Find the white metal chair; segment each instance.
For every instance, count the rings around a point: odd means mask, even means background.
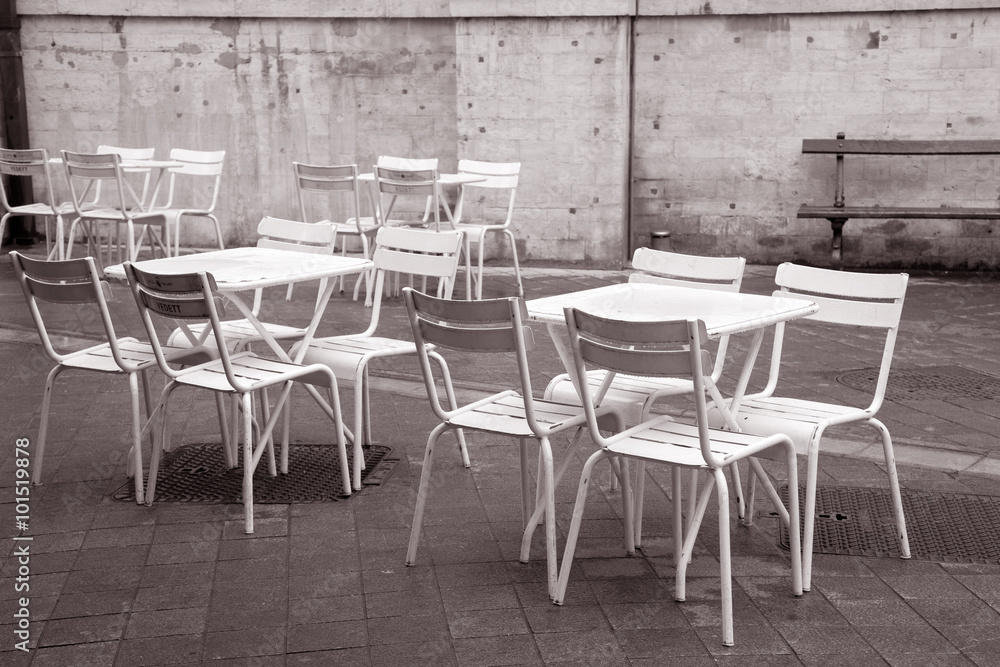
[[[475,299],[482,299],[483,267],[486,234],[491,233],[500,233],[509,240],[518,287],[518,296],[524,295],[514,234],[510,229],[520,169],[520,162],[504,163],[479,161],[463,159],[458,162],[458,173],[481,175],[485,180],[462,185],[454,213],[455,227],[465,233],[465,252],[471,257],[472,244],[478,245],[478,269],[471,274],[475,282]],[[495,197],[498,192],[506,196],[502,198]]]
[[[46,378],[32,479],[33,484],[41,484],[42,468],[48,435],[49,419],[55,380],[64,370],[73,369],[128,376],[132,425],[132,437],[128,473],[134,480],[137,503],[144,503],[142,449],[142,441],[149,429],[149,425],[144,426],[139,396],[139,381],[141,377],[146,415],[153,413],[148,371],[157,367],[156,359],[150,344],[131,337],[118,338],[106,303],[111,297],[110,286],[91,257],[66,260],[42,261],[15,252],[10,253],[16,277],[22,289],[45,352],[56,364]],[[68,306],[78,311],[88,306],[94,309],[104,329],[105,341],[83,349],[69,351],[57,349],[56,340],[49,334],[39,302]],[[171,363],[197,364],[210,359],[212,354],[205,347],[184,349],[164,348],[164,358]],[[217,403],[220,414],[220,425],[225,433],[224,405]]]
[[[709,257],[640,248],[634,252],[632,264],[636,272],[629,275],[629,282],[648,282],[696,288],[738,292],[742,282],[746,260],[741,257]],[[660,400],[669,397],[690,394],[694,389],[692,381],[686,377],[640,377],[617,373],[610,378],[606,369],[588,371],[587,380],[591,394],[600,404],[613,406],[621,411],[627,424],[634,425],[647,420],[653,406]],[[545,391],[545,397],[550,400],[578,404],[580,400],[577,390],[569,375],[562,374],[552,378]],[[645,466],[643,460],[637,463],[634,521],[634,536],[637,547],[641,543],[645,477]],[[729,335],[719,338],[711,379],[716,384],[722,375],[729,339]],[[697,487],[697,472],[692,474],[692,495]],[[740,479],[737,475],[734,479],[738,485]]]
[[[210,220],[213,224],[218,243],[219,249],[224,249],[224,244],[220,223],[214,212],[217,204],[221,185],[221,178],[226,150],[206,151],[172,148],[168,157],[172,161],[183,162],[182,166],[169,168],[168,188],[165,202],[161,205],[154,204],[153,209],[167,216],[169,225],[173,228],[174,256],[179,254],[182,218],[201,218]],[[185,190],[187,194],[181,195],[180,190]]]
[[[162,238],[154,234],[150,240],[152,253],[159,245],[165,257],[169,255],[170,241],[170,227],[165,216],[159,212],[148,212],[143,209],[141,199],[126,183],[119,153],[76,153],[65,150],[61,152],[77,219],[71,226],[67,257],[71,254],[75,227],[78,222],[86,227],[91,255],[98,256],[96,225],[103,221],[112,223],[115,239],[121,224],[126,226],[126,257],[121,259],[136,260],[139,248],[135,227],[158,227],[162,232]],[[110,201],[95,206],[90,197],[100,184],[107,184],[111,192]],[[109,231],[107,258],[110,263],[112,239]]]
[[[565,311],[576,372],[582,383],[583,403],[591,436],[601,447],[584,464],[562,561],[555,603],[563,604],[585,507],[591,474],[595,465],[605,459],[620,459],[622,470],[624,521],[627,552],[634,551],[627,463],[629,459],[672,465],[674,496],[672,504],[675,563],[675,599],[683,601],[686,595],[686,572],[704,514],[715,490],[718,502],[719,546],[723,645],[734,644],[730,547],[729,493],[724,468],[745,458],[758,471],[779,516],[789,526],[793,595],[802,595],[798,499],[791,493],[787,511],[755,456],[771,448],[784,452],[790,487],[797,484],[796,454],[791,440],[782,433],[761,437],[708,428],[706,391],[714,384],[705,371],[711,364],[710,354],[701,348],[706,336],[705,324],[699,320],[632,322],[605,319],[569,307]],[[588,366],[596,366],[609,371],[656,378],[691,377],[696,418],[693,424],[679,422],[667,415],[656,416],[606,437],[602,434],[586,374]],[[684,523],[679,495],[681,468],[708,472],[708,481],[700,493],[694,513]]]
[[[456,301],[437,298],[406,288],[404,295],[410,322],[431,407],[441,422],[430,433],[425,451],[406,560],[408,567],[415,564],[425,505],[430,490],[433,457],[437,442],[445,432],[466,429],[516,438],[519,445],[523,534],[520,553],[521,562],[528,562],[533,531],[542,513],[544,517],[549,597],[555,597],[557,576],[556,531],[554,489],[556,484],[550,438],[559,433],[576,430],[586,422],[582,407],[535,399],[532,390],[527,354],[534,346],[532,331],[526,324],[527,316],[523,299],[514,297],[476,301]],[[518,378],[516,388],[503,391],[457,407],[448,395],[448,408],[441,399],[430,364],[429,345],[476,354],[512,353],[515,358]],[[533,511],[530,484],[530,458],[527,449],[528,439],[539,442],[539,474]],[[601,408],[594,412],[599,419],[610,412],[610,408]]]
[[[11,217],[28,216],[37,216],[45,219],[46,250],[48,259],[64,259],[65,217],[75,215],[75,210],[71,202],[56,202],[56,192],[52,178],[48,154],[45,149],[0,149],[0,173],[9,178],[24,177],[31,178],[34,192],[41,195],[42,201],[26,204],[13,205],[5,178],[0,178],[0,202],[4,210],[0,223],[0,238],[2,238],[6,223]],[[49,219],[56,221],[54,234],[49,233]]]
[[[170,379],[163,391],[157,409],[162,411],[163,434],[153,452],[150,466],[146,505],[153,503],[160,458],[166,436],[170,396],[177,387],[186,386],[207,390],[239,399],[242,412],[243,503],[246,534],[253,534],[253,472],[267,449],[269,474],[277,475],[271,437],[280,412],[269,408],[265,392],[270,387],[280,387],[278,402],[287,401],[294,381],[328,389],[332,401],[320,408],[333,422],[345,495],[351,494],[349,468],[336,379],[328,368],[319,364],[305,365],[261,357],[249,351],[230,354],[219,314],[222,297],[217,292],[214,279],[209,273],[171,275],[146,273],[129,262],[125,264],[126,274],[161,371]],[[195,320],[209,323],[196,338],[206,343],[210,331],[216,343],[217,360],[178,371],[171,368],[160,344],[152,317],[154,313],[182,324]],[[255,422],[252,399],[254,392],[262,393],[261,425]],[[236,463],[237,456],[224,452],[229,462]],[[254,433],[259,434],[255,444]]]
[[[375,184],[375,201],[376,215],[381,224],[391,226],[427,226],[433,221],[433,231],[440,231],[440,191],[438,169],[438,160],[434,158],[422,158],[418,159],[389,156],[379,156],[374,168]],[[418,217],[412,217],[420,207],[409,207],[410,217],[392,219],[392,215],[399,197],[415,197],[422,205],[422,214]]]
[[[265,216],[258,225],[257,231],[258,235],[257,247],[269,248],[314,254],[333,254],[337,232],[330,223],[306,223]],[[246,349],[250,344],[263,340],[261,335],[248,319],[221,320],[222,328],[230,345],[236,350]],[[260,322],[275,340],[297,340],[305,336],[305,328],[269,322]],[[168,340],[169,345],[184,346],[191,344],[182,328],[176,328]],[[255,316],[259,313],[262,304],[263,290],[257,289],[254,295],[252,310]],[[190,324],[188,328],[199,336],[204,325]],[[322,296],[325,280],[320,282],[318,301]]]
[[[322,222],[332,224],[336,230],[342,254],[347,255],[348,240],[356,239],[360,242],[362,257],[369,259],[379,225],[376,217],[365,217],[361,215],[360,192],[357,165],[316,165],[293,162],[300,214],[304,222]],[[314,201],[321,196],[327,207],[307,206],[307,195]],[[370,304],[370,289],[369,272],[364,274],[366,288],[366,304]],[[353,299],[357,301],[361,282],[360,275],[355,284]],[[340,290],[344,292],[344,280],[342,276]],[[288,299],[292,293],[292,285],[288,289]],[[335,195],[336,201],[330,199]]]
[[[447,298],[451,296],[461,248],[461,233],[456,231],[437,232],[399,227],[382,227],[377,234],[373,257],[375,277],[371,315],[367,328],[360,333],[313,339],[301,360],[305,363],[319,363],[330,367],[340,381],[354,383],[354,489],[361,489],[362,443],[371,443],[370,403],[368,375],[370,364],[374,359],[417,354],[418,348],[412,340],[401,340],[376,335],[380,317],[386,272],[399,272],[429,278],[438,278],[441,294]],[[441,365],[448,394],[454,398],[445,362],[435,351],[430,353]],[[463,459],[468,467],[469,460],[462,440]],[[298,343],[292,346],[293,356],[298,350]]]
[[[896,533],[902,558],[910,558],[910,552],[891,438],[887,428],[875,416],[884,399],[908,278],[907,274],[881,274],[853,272],[816,268],[784,263],[777,268],[775,281],[779,289],[773,293],[781,296],[798,295],[818,303],[819,311],[794,323],[779,323],[776,327],[767,385],[760,393],[745,396],[738,409],[737,422],[744,432],[763,435],[782,431],[791,437],[799,453],[807,456],[803,536],[803,577],[805,590],[810,589],[820,446],[822,438],[829,428],[844,424],[859,423],[870,425],[880,435],[896,521]],[[861,347],[875,351],[881,341],[881,359],[878,377],[870,403],[865,408],[796,397],[776,397],[787,327],[824,329],[829,324],[863,336]],[[752,519],[753,491],[748,501],[747,523]],[[845,332],[836,334],[842,341]]]

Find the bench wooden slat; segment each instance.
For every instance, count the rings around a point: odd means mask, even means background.
[[[1000,140],[909,140],[863,139],[856,140],[840,139],[803,139],[802,154],[858,154],[881,155],[1000,155]]]
[[[847,206],[843,207],[821,206],[802,204],[797,213],[797,218],[845,218],[849,219],[858,218],[880,219],[889,218],[934,219],[978,219],[983,220],[1000,219],[1000,209],[994,208],[929,207],[879,206]]]

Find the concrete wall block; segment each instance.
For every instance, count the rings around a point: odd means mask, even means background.
[[[941,114],[945,113],[957,115],[969,114],[990,117],[995,116],[1000,110],[1000,92],[996,89],[966,89],[960,95],[946,90],[929,94],[928,109],[930,113]]]

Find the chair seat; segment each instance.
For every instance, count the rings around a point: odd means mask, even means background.
[[[613,438],[614,442],[608,445],[607,451],[650,461],[695,468],[708,469],[700,448],[699,432],[696,425],[676,421],[667,415],[648,421],[625,432],[628,436],[621,436],[621,440]],[[725,457],[744,452],[746,447],[760,442],[760,436],[712,428],[710,432],[712,452],[721,457]]]
[[[486,402],[478,402],[463,409],[449,419],[449,423],[457,427],[468,428],[516,437],[534,438],[538,436],[532,431],[529,424],[523,397],[513,392],[509,391],[496,394]],[[555,402],[535,399],[533,403],[534,415],[538,424],[554,431],[560,430],[567,422],[575,419],[582,425],[585,419],[582,408]]]
[[[798,454],[806,454],[811,440],[820,422],[835,423],[862,421],[873,417],[872,410],[790,398],[770,397],[749,400],[741,404],[737,420],[743,432],[761,435],[769,435],[775,433],[784,433],[791,438]],[[709,415],[713,426],[722,423],[717,409],[711,409]]]
[[[287,379],[287,373],[300,370],[302,365],[260,357],[249,351],[230,356],[235,375],[243,382],[252,386],[252,391],[282,383]],[[180,384],[208,389],[225,393],[239,393],[228,380],[221,360],[191,369],[178,375],[175,381]],[[298,376],[295,381],[321,386],[329,387],[330,383],[323,369],[318,369],[315,373]]]
[[[34,203],[10,207],[10,214],[21,215],[33,215],[46,216],[61,215],[59,216],[74,214],[75,210],[72,203],[64,203],[56,206],[53,211],[53,207],[43,203]]]
[[[368,359],[373,357],[417,354],[416,345],[411,341],[371,336],[355,336],[351,335],[316,339],[311,342],[302,360],[304,364],[320,363],[330,367],[339,379],[354,381],[359,367]],[[298,348],[297,344],[292,349],[293,356]]]
[[[103,343],[73,353],[61,362],[65,367],[111,373],[124,373],[115,360],[109,343]],[[139,369],[152,368],[156,366],[155,354],[150,344],[133,338],[117,338],[117,344],[123,359],[128,363],[136,365]],[[185,363],[192,364],[210,360],[212,356],[207,351],[202,358],[185,358]],[[187,347],[163,346],[164,351],[169,357],[173,351],[179,353],[191,348]]]
[[[502,224],[490,224],[470,223],[460,222],[455,224],[455,228],[461,231],[469,231],[473,230],[486,231],[497,231],[506,229],[508,225]]]
[[[336,229],[338,234],[358,235],[358,225],[355,218],[350,218],[343,222],[337,222],[325,220],[321,222],[333,224]],[[374,218],[366,217],[361,219],[360,224],[362,232],[376,232],[379,226]]]
[[[88,219],[117,220],[125,222],[126,218],[125,214],[118,208],[108,207],[104,208],[83,209],[84,216]],[[130,216],[134,222],[141,224],[166,224],[166,216],[161,211],[146,212],[138,210],[129,211]]]
[[[600,402],[601,406],[610,406],[618,408],[622,413],[627,424],[637,424],[643,420],[642,407],[650,394],[657,393],[662,396],[688,394],[693,391],[691,381],[683,378],[649,378],[617,374]],[[567,374],[561,374],[551,380],[545,393],[547,399],[558,402],[579,405],[580,399],[572,382]],[[587,373],[588,385],[595,396],[607,377],[607,370],[592,370]]]
[[[262,340],[258,330],[246,319],[222,321],[222,328],[227,340],[232,343],[231,347],[238,347],[247,343]],[[277,340],[288,340],[302,338],[305,333],[305,329],[296,327],[264,322],[262,326]],[[167,345],[181,347],[191,347],[191,342],[179,327],[171,333]],[[194,335],[199,336],[207,324],[198,324],[188,326]],[[210,347],[214,346],[214,336],[210,333],[204,344]]]

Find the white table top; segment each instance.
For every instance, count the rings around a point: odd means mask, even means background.
[[[205,271],[212,274],[220,291],[243,291],[362,272],[372,267],[372,262],[361,258],[252,247],[219,250],[136,262],[135,266],[146,271],[167,274],[185,274]],[[125,280],[124,266],[120,264],[105,268],[106,276]]]
[[[778,297],[637,282],[616,284],[582,291],[529,300],[526,305],[530,319],[549,324],[565,324],[563,307],[575,307],[590,313],[610,318],[631,321],[702,319],[709,335],[713,337],[765,327],[779,322],[809,315],[817,311],[818,305],[802,298]]]

